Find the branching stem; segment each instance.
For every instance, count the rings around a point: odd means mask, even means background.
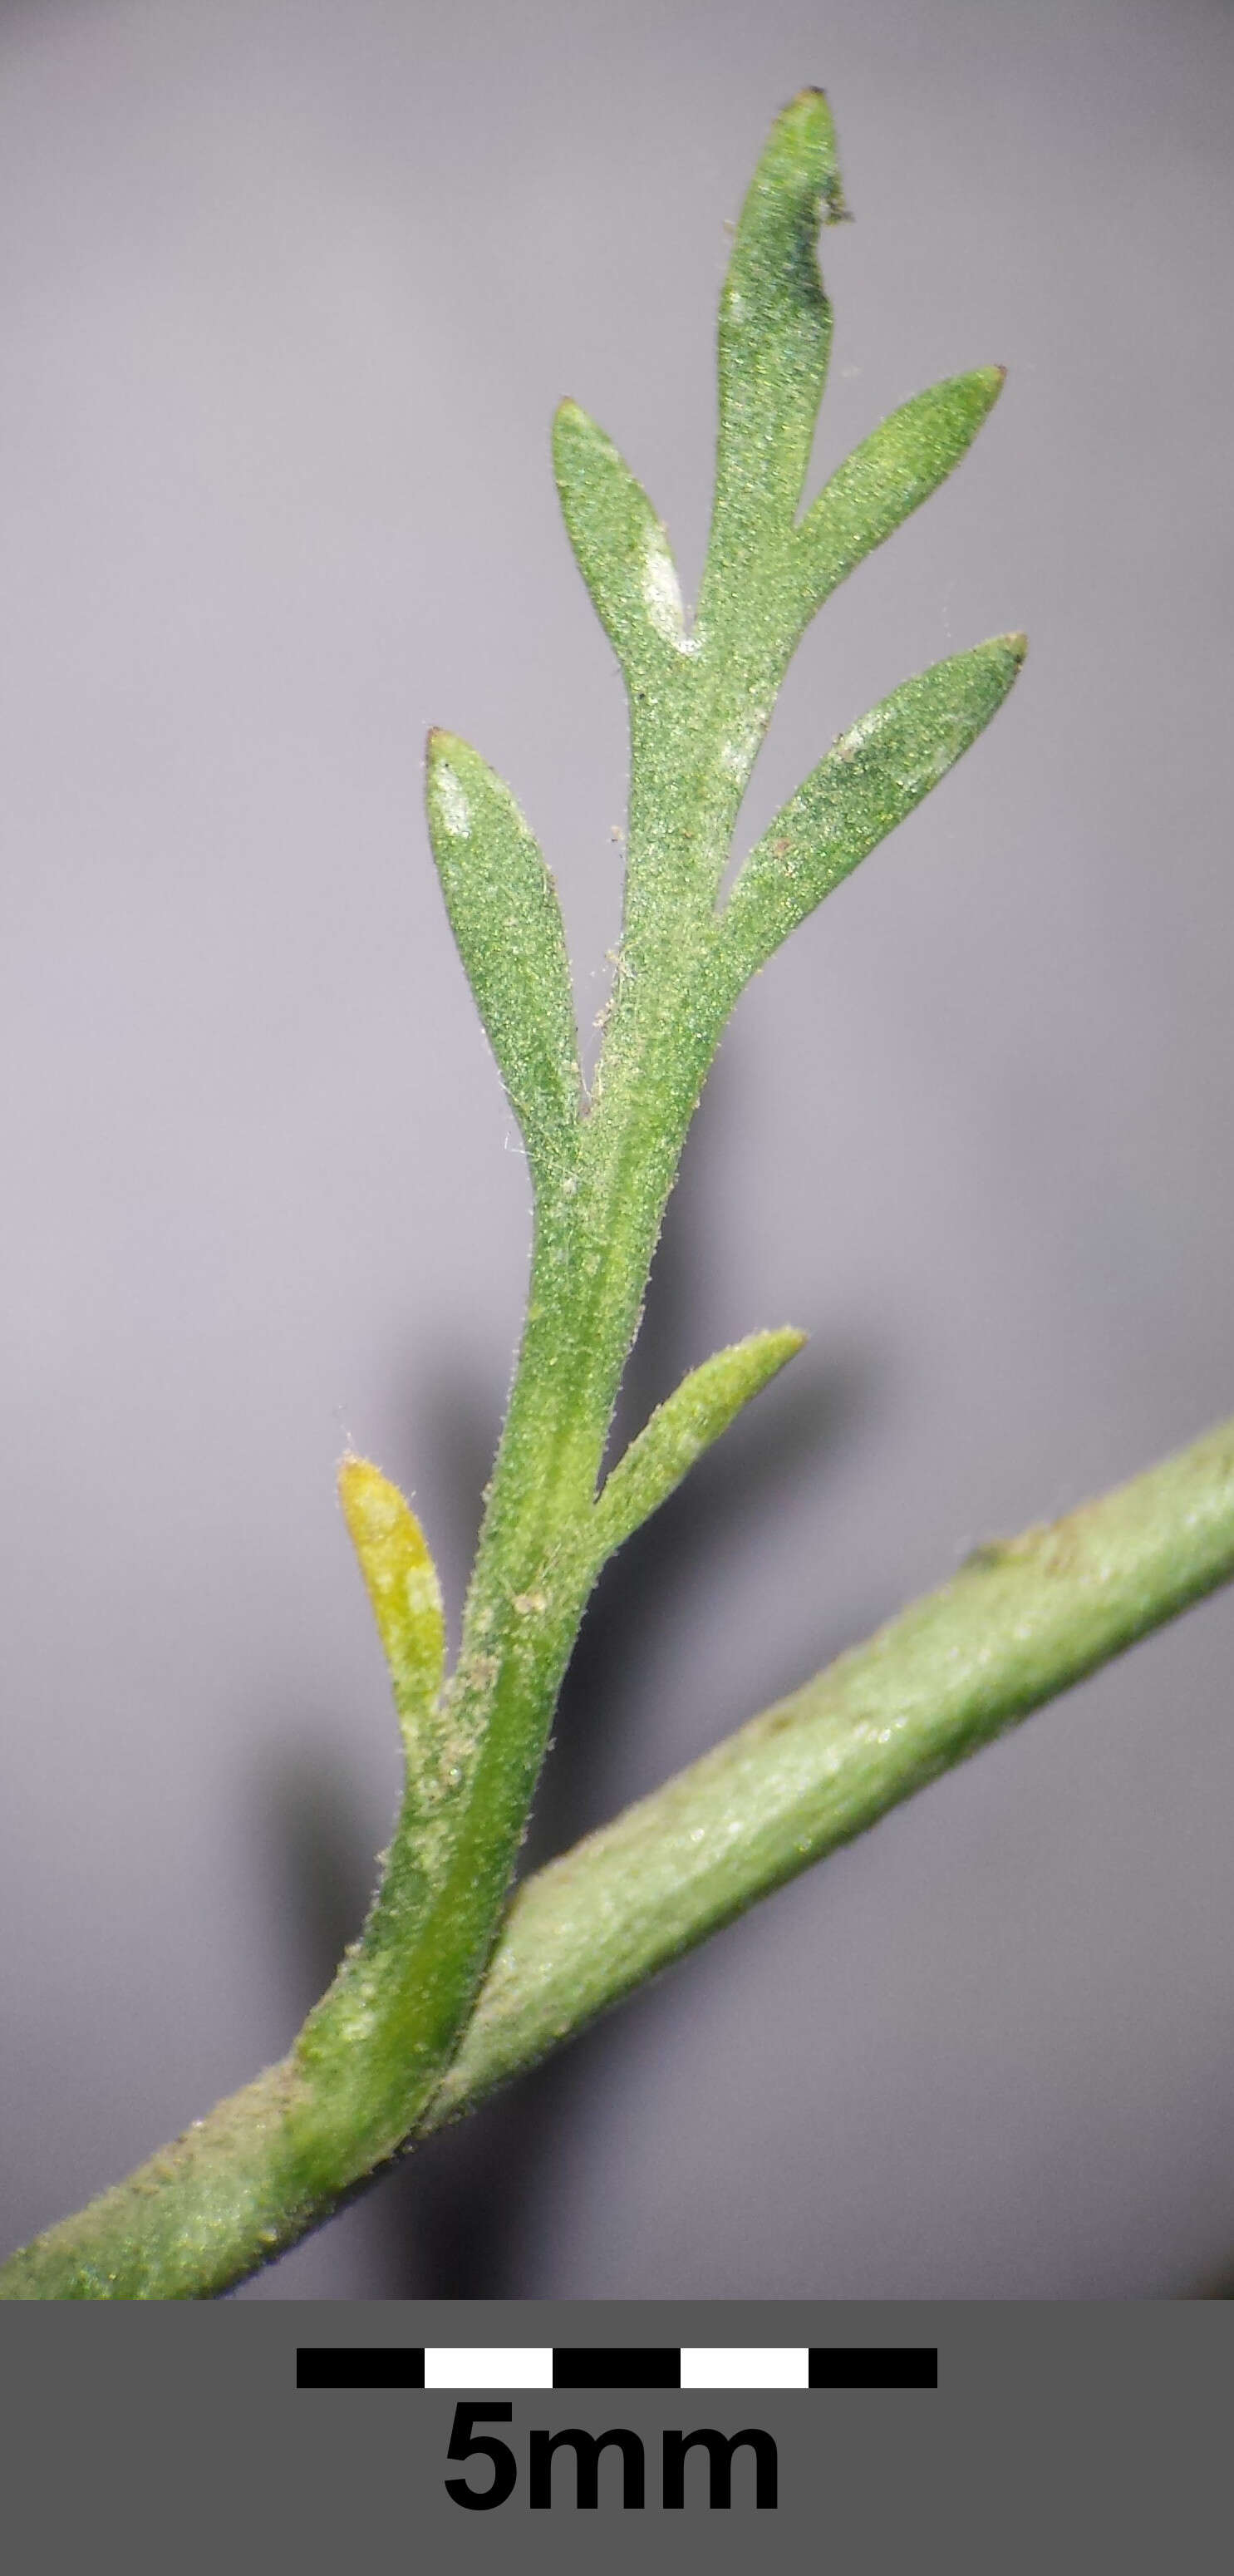
[[[832,588],[950,474],[992,408],[1003,372],[988,366],[933,387],[878,426],[801,516],[832,321],[815,254],[819,225],[844,215],[832,120],[823,94],[809,90],[777,118],[737,224],[719,322],[719,426],[714,503],[697,620],[689,627],[665,530],[616,448],[574,403],[558,411],[553,452],[567,532],[626,681],[632,747],[624,922],[608,1024],[589,1103],[583,1100],[568,960],[553,878],[513,797],[478,754],[451,734],[429,736],[427,802],[434,855],[460,955],[527,1148],[536,1211],[526,1324],[466,1602],[458,1667],[446,1679],[441,1596],[425,1537],[408,1504],[368,1461],[344,1462],[342,1497],[388,1659],[405,1756],[404,1802],[368,1921],[285,2060],[92,2209],[14,2259],[0,2279],[9,2296],[150,2298],[212,2296],[300,2237],[415,2135],[941,1767],[1230,1570],[1214,1571],[1166,1515],[1189,1574],[1157,1570],[1128,1607],[1127,1547],[1111,1556],[1107,1591],[1070,1588],[1057,1554],[971,1574],[865,1651],[523,1893],[494,1954],[565,1667],[600,1567],[801,1342],[790,1328],[752,1335],[694,1369],[598,1487],[615,1404],[687,1130],[729,1013],[752,974],[972,746],[1014,684],[1023,637],[1002,634],[909,679],[835,741],[749,855],[727,900],[720,893],[741,803],[786,670],[808,622]],[[1020,1627],[1021,1593],[1033,1572],[1049,1579]]]
[[[516,1898],[457,2057],[415,2124],[419,2136],[462,2114],[771,1890],[872,1825],[893,1806],[1234,1576],[1234,1420],[1134,1480],[1055,1523],[976,1551],[953,1579],[525,1885]],[[304,2084],[293,2055],[226,2102],[123,2183],[39,2238],[0,2269],[0,2296],[13,2299],[198,2298],[221,2294],[332,2212],[338,2191],[274,2218],[285,2170],[285,2136]]]

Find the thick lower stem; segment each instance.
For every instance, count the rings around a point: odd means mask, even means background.
[[[870,1826],[916,1790],[1234,1576],[1234,1420],[1100,1500],[1011,1542],[979,1550],[955,1578],[534,1879],[520,1891],[456,2059],[416,2122],[418,2135],[457,2117],[763,1895]],[[257,2079],[128,2179],[0,2266],[0,2296],[12,2299],[186,2299],[220,2294],[332,2214],[341,2190],[289,2197],[287,2140],[302,2099],[302,2079],[291,2059]]]

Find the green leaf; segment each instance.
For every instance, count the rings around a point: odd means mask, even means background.
[[[1002,636],[937,664],[900,687],[843,735],[778,815],[746,861],[719,924],[719,947],[728,965],[734,994],[794,929],[920,801],[974,741],[1006,697],[1028,649],[1023,635]]]
[[[666,657],[691,654],[679,581],[666,531],[642,488],[608,437],[580,406],[567,399],[557,410],[553,433],[554,468],[564,519],[578,565],[598,614],[629,680],[662,673]]]
[[[435,2116],[498,1938],[565,1667],[599,1563],[670,1494],[699,1454],[801,1343],[795,1331],[758,1335],[710,1359],[658,1410],[597,1493],[613,1409],[682,1145],[726,1013],[746,976],[957,758],[1011,685],[1023,640],[1006,637],[911,681],[845,737],[759,843],[722,914],[715,910],[741,794],[796,638],[822,591],[905,514],[960,454],[998,381],[992,372],[925,395],[867,441],[797,527],[831,330],[814,247],[819,221],[844,213],[827,102],[811,90],[777,120],[744,207],[721,304],[718,486],[699,619],[688,639],[663,529],[609,441],[571,405],[559,415],[556,457],[568,527],[600,613],[636,686],[623,941],[587,1118],[583,1118],[568,965],[553,881],[509,792],[469,747],[441,733],[429,740],[428,805],[434,848],[458,945],[528,1149],[538,1202],[525,1326],[464,1610],[460,1661],[444,1685],[442,1604],[423,1535],[405,1499],[366,1461],[345,1462],[342,1498],[389,1661],[406,1752],[406,1794],[367,1921],[285,2061],[68,2229],[55,2231],[5,2272],[13,2296],[212,2296],[298,2238]],[[1151,1608],[1152,1511],[1137,1503],[1125,1525],[1123,1600],[1113,1601],[1109,1536],[1074,1582],[1075,1530],[1047,1534],[1041,1614],[1004,1599],[1012,1652],[994,1707],[987,1590],[1011,1582],[1001,1553],[956,1578],[959,1628],[926,1610],[920,1667],[889,1630],[801,1709],[780,1707],[633,1823],[592,1841],[550,1875],[568,1893],[500,1949],[508,1987],[485,2020],[487,2052],[541,2047],[814,1853],[841,1839],[1039,1695],[1078,1675],[1230,1570],[1228,1495],[1198,1490],[1158,1564],[1160,1604]],[[601,1849],[586,1919],[571,1920],[570,1885],[584,1881]],[[929,1723],[914,1733],[904,1702],[916,1686]],[[936,1664],[953,1696],[940,1733]]]
[[[790,530],[801,497],[826,375],[831,335],[831,312],[819,272],[815,248],[820,221],[836,222],[845,216],[832,119],[824,93],[808,89],[791,102],[774,124],[744,203],[721,297],[719,325],[719,427],[715,502],[708,565],[709,580],[716,582]]]
[[[340,1465],[338,1480],[340,1501],[365,1582],[387,1660],[403,1739],[410,1786],[425,1763],[429,1725],[444,1675],[445,1633],[442,1598],[436,1569],[419,1521],[401,1492],[371,1462],[349,1454]]]
[[[599,1566],[675,1491],[699,1456],[722,1435],[737,1414],[805,1343],[805,1335],[793,1327],[757,1333],[717,1353],[691,1373],[656,1411],[610,1473],[595,1505],[591,1534],[599,1543]]]
[[[853,566],[882,542],[943,482],[966,452],[1001,391],[1006,371],[1000,367],[988,367],[946,380],[911,399],[884,420],[841,465],[809,509],[797,532],[792,561],[793,577],[800,591],[802,627]]]
[[[428,742],[427,806],[433,848],[455,939],[514,1112],[521,1126],[536,1187],[558,1183],[573,1163],[577,1144],[580,1086],[578,1051],[567,954],[556,889],[532,834],[507,788],[476,752],[457,737],[435,729]]]

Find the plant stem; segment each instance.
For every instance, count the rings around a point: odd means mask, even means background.
[[[512,1905],[475,2012],[450,2071],[415,2123],[420,2136],[458,2116],[762,1896],[873,1824],[902,1800],[1234,1576],[1234,1419],[1132,1481],[1060,1520],[974,1552],[953,1579],[525,1885]],[[288,2135],[305,2083],[294,2052],[79,2215],[60,2223],[0,2267],[0,2297],[185,2299],[222,2293],[332,2214],[339,2189],[284,2207]]]
[[[512,1904],[478,2007],[420,2133],[459,2116],[767,1894],[878,1822],[890,1809],[1234,1577],[1234,1417],[1142,1475],[1057,1521],[974,1551],[949,1583],[913,1603],[878,1632],[524,1884]]]
[[[346,2189],[399,2147],[438,2084],[471,2010],[494,1945],[569,1655],[603,1557],[595,1506],[605,1444],[685,1135],[735,991],[721,964],[715,897],[740,800],[740,783],[726,772],[722,750],[732,728],[728,652],[686,663],[651,715],[634,726],[626,927],[594,1097],[561,1161],[538,1173],[527,1318],[464,1611],[460,1661],[443,1697],[446,1792],[438,1812],[438,1866],[426,1859],[422,1813],[408,1820],[358,1946],[308,2021],[293,2053],[306,2088],[288,2120],[296,2143],[285,2186],[291,2207]]]

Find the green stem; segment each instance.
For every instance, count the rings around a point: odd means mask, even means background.
[[[465,1609],[460,1662],[445,1697],[454,1811],[444,1866],[427,1887],[410,1840],[403,1869],[400,1836],[361,1941],[308,2021],[292,2054],[300,2084],[286,2122],[290,2154],[279,2188],[291,2217],[343,2192],[399,2147],[434,2091],[473,2005],[494,1945],[567,1663],[601,1559],[594,1509],[597,1484],[620,1377],[636,1330],[661,1217],[707,1060],[675,1085],[684,979],[693,952],[678,927],[665,924],[663,972],[621,995],[605,1054],[613,1077],[583,1129],[571,1195],[537,1209],[527,1321]]]
[[[1137,1478],[1058,1521],[974,1551],[950,1582],[912,1604],[878,1632],[526,1883],[514,1900],[472,2023],[421,2128],[428,2131],[467,2110],[775,1888],[871,1827],[896,1805],[1234,1577],[1234,1417]]]
[[[638,1324],[656,1240],[691,1116],[732,995],[715,970],[714,895],[740,795],[720,758],[726,727],[714,676],[701,688],[693,668],[671,699],[687,784],[645,800],[640,783],[660,735],[654,725],[635,732],[628,930],[638,921],[638,969],[622,958],[595,1099],[569,1167],[538,1190],[526,1325],[466,1603],[460,1659],[445,1698],[451,1816],[443,1866],[427,1881],[409,1830],[405,1853],[401,1837],[360,1943],[305,2027],[294,2054],[308,2094],[292,2116],[297,2146],[289,2183],[295,2206],[346,2188],[399,2146],[440,2081],[488,1965],[539,1773],[564,1672],[604,1552],[595,1513],[596,1490],[620,1379]],[[708,803],[696,790],[704,778],[720,781]]]
[[[450,2071],[414,2123],[420,2136],[462,2113],[773,1888],[866,1829],[906,1797],[1234,1576],[1234,1420],[1114,1492],[1020,1538],[977,1550],[949,1582],[526,1885],[512,1905],[477,2007]],[[304,2076],[293,2052],[112,2191],[35,2240],[0,2269],[2,2297],[172,2299],[219,2295],[331,2214],[340,2189],[288,2200],[289,2138],[303,2105]]]

